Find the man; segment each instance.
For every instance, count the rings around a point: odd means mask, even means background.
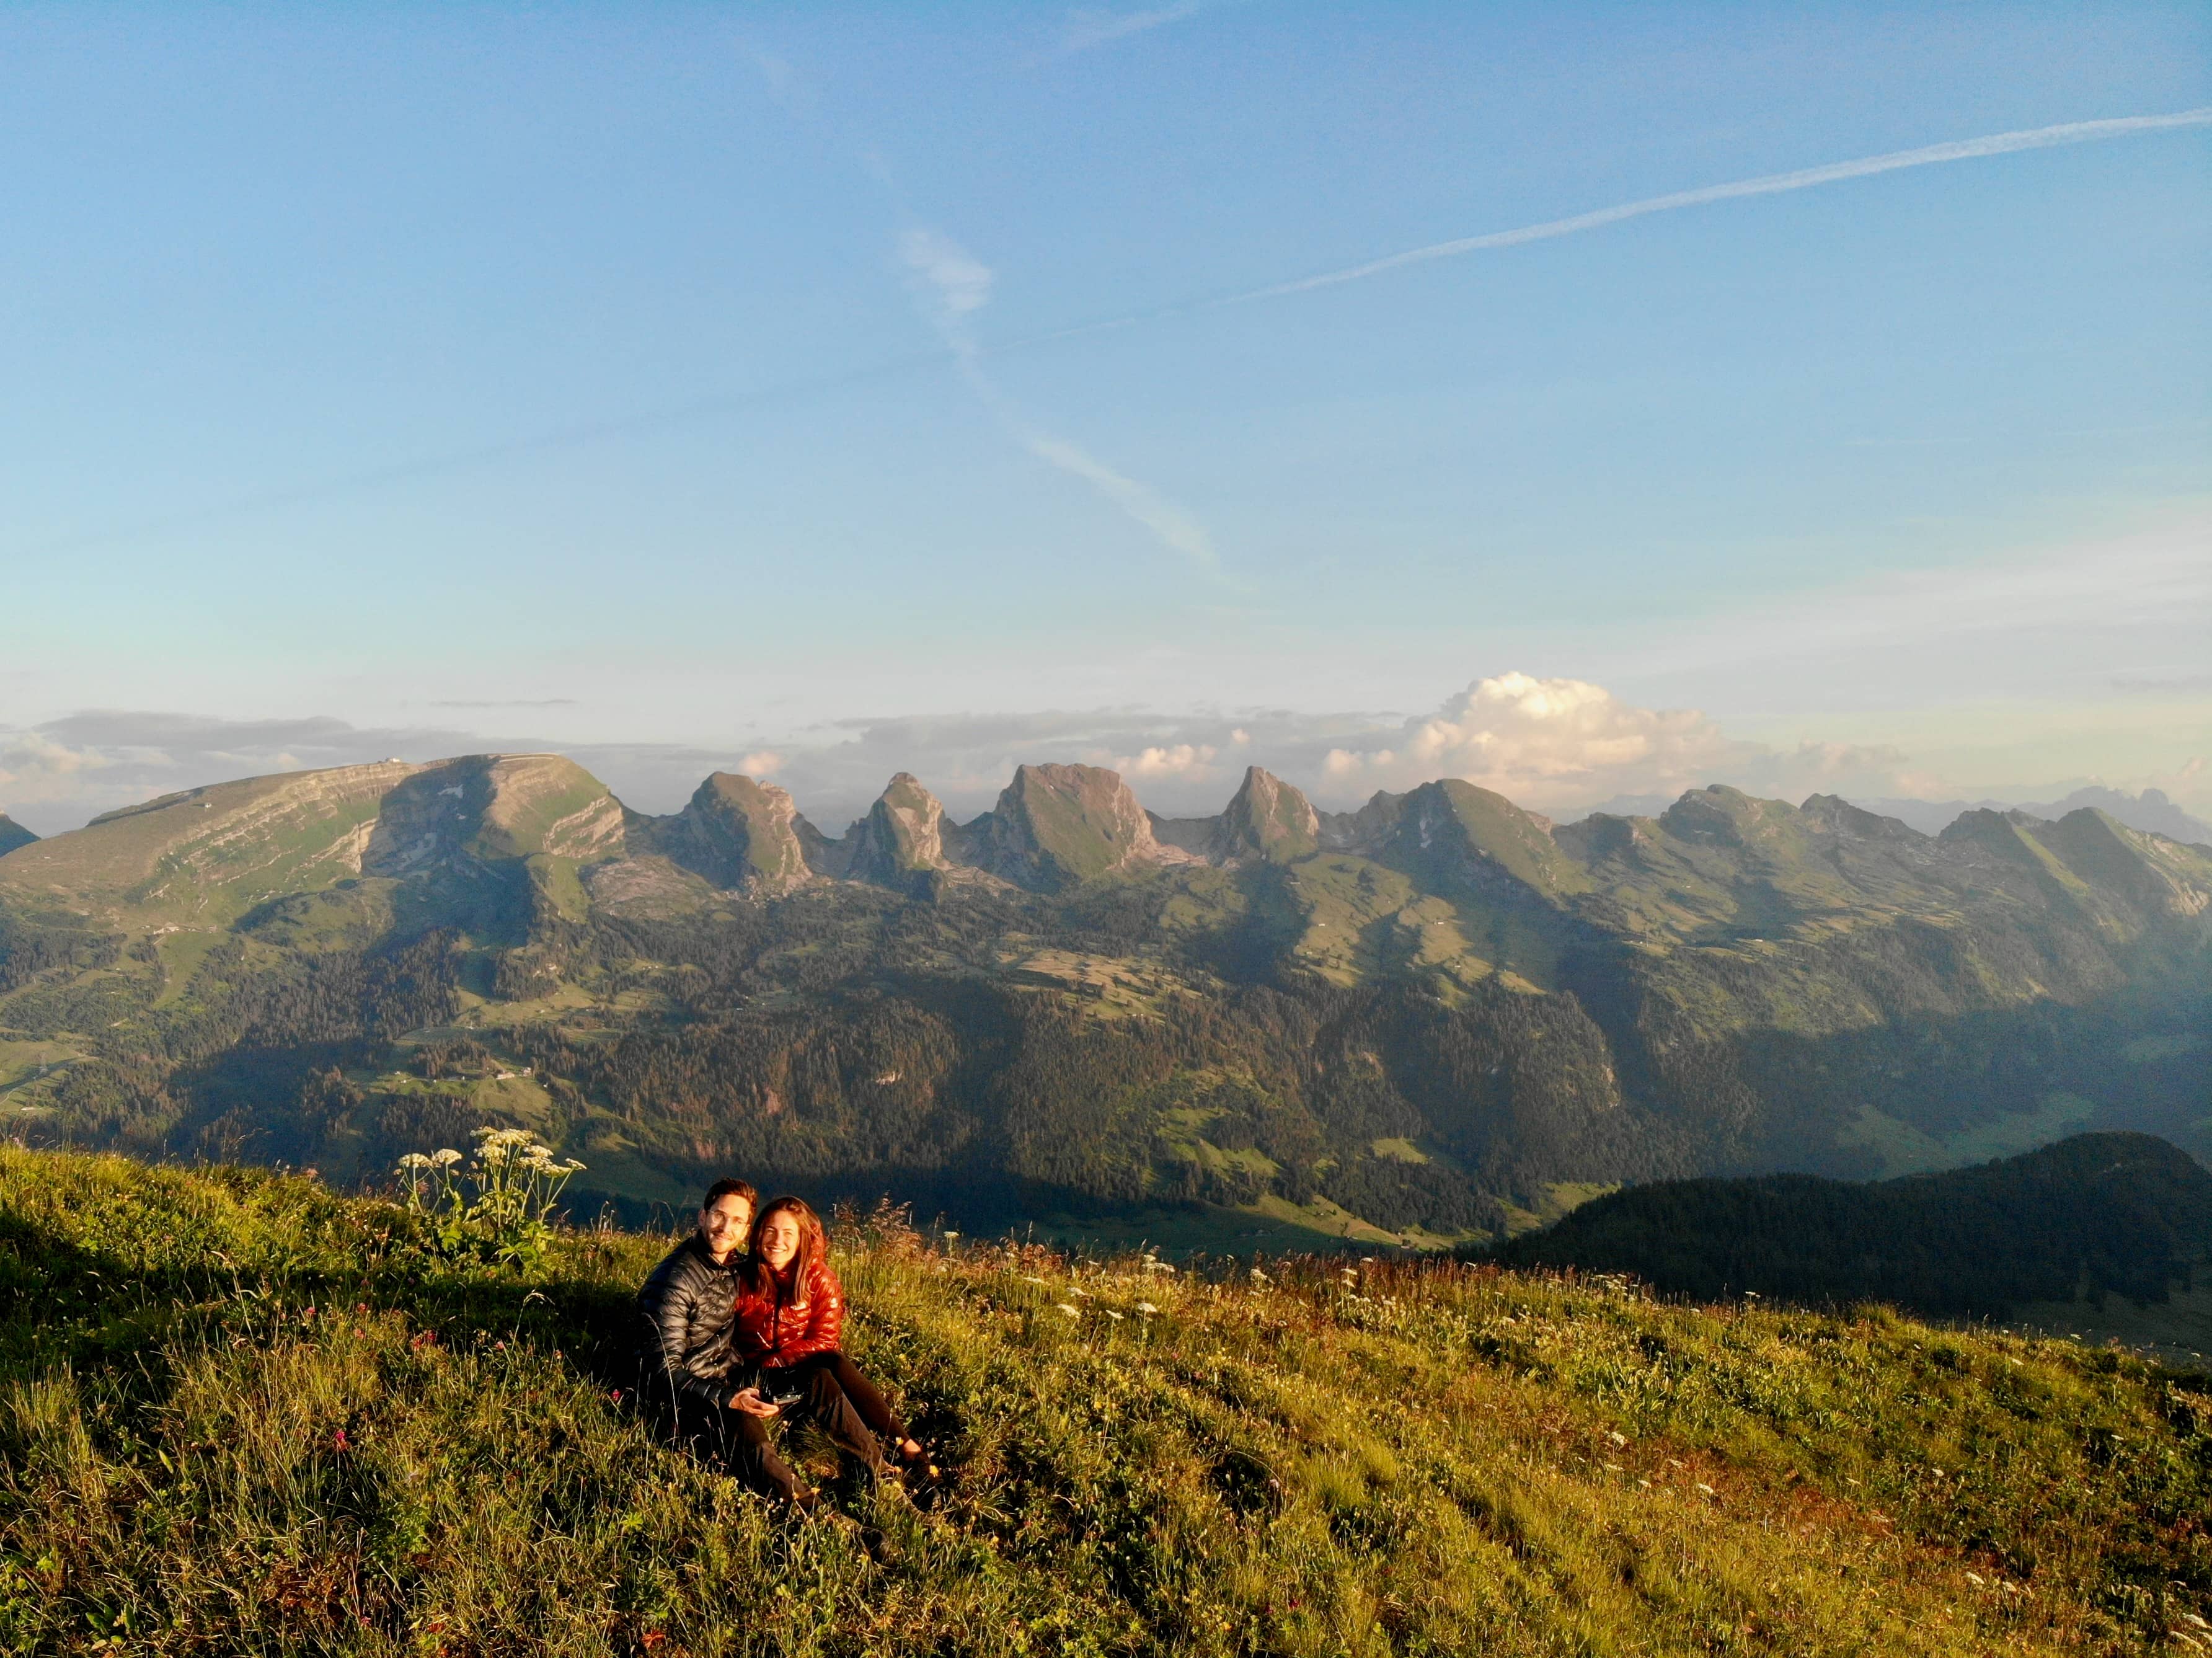
[[[745,1181],[725,1177],[707,1190],[696,1229],[662,1260],[638,1293],[641,1321],[639,1393],[644,1406],[663,1430],[684,1439],[706,1442],[698,1448],[720,1458],[725,1442],[735,1443],[722,1417],[732,1408],[733,1355],[731,1339],[732,1311],[757,1194]]]

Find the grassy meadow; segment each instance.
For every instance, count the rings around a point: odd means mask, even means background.
[[[1627,1284],[1434,1263],[1318,1260],[1197,1269],[920,1236],[886,1216],[842,1229],[839,1263],[859,1315],[849,1346],[942,1448],[949,1479],[933,1503],[849,1497],[840,1517],[793,1521],[651,1440],[623,1400],[629,1294],[668,1241],[615,1231],[568,1232],[527,1269],[456,1266],[439,1259],[401,1208],[262,1170],[151,1169],[115,1158],[0,1150],[0,1649],[9,1653],[715,1654],[1494,1654],[2212,1652],[2212,1383],[2085,1345],[1937,1329],[1872,1309],[1855,1317],[1659,1303]]]

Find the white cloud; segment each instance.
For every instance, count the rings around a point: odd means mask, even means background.
[[[1119,757],[1111,768],[1131,780],[1168,777],[1198,778],[1213,775],[1212,763],[1219,750],[1212,744],[1180,744],[1170,747],[1152,746],[1133,756]]]
[[[1620,797],[1663,796],[1716,780],[1796,797],[1820,790],[1905,793],[1924,780],[1905,770],[1905,756],[1892,751],[1833,743],[1809,743],[1783,751],[1731,737],[1707,715],[1694,709],[1653,709],[1635,705],[1588,681],[1509,672],[1476,681],[1432,714],[1407,720],[1396,731],[1378,731],[1368,744],[1337,744],[1323,758],[1324,791],[1339,794],[1376,788],[1401,789],[1442,776],[1463,779],[1542,811],[1572,811]]]
[[[950,237],[933,229],[916,228],[903,232],[898,242],[900,259],[930,321],[958,349],[965,348],[964,320],[988,303],[994,278],[993,270]]]
[[[736,763],[736,771],[757,780],[771,775],[781,769],[784,763],[782,756],[773,750],[762,750],[746,754]]]

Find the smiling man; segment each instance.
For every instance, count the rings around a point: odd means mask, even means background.
[[[696,1228],[662,1260],[641,1288],[637,1299],[641,1319],[639,1394],[647,1409],[663,1430],[687,1440],[714,1436],[731,1390],[726,1379],[732,1364],[731,1325],[743,1254],[758,1198],[754,1187],[742,1181],[725,1177],[707,1189]]]

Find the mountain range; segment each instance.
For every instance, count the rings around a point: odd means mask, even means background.
[[[1079,764],[1021,767],[990,811],[963,824],[904,773],[842,836],[823,835],[774,784],[717,773],[676,814],[639,814],[562,756],[503,754],[252,778],[172,794],[0,855],[0,1127],[28,1139],[299,1162],[356,1176],[488,1121],[526,1122],[591,1165],[594,1191],[627,1205],[679,1201],[701,1174],[731,1166],[823,1195],[888,1192],[975,1218],[1155,1217],[1238,1237],[1261,1232],[1431,1242],[1516,1230],[1613,1183],[1788,1169],[1861,1179],[1984,1159],[2087,1127],[2144,1129],[2212,1153],[2212,851],[2128,827],[2105,812],[1964,811],[1935,835],[1826,795],[1793,805],[1717,786],[1688,792],[1661,812],[1559,823],[1449,779],[1330,813],[1256,768],[1216,817],[1158,817],[1111,771]]]

